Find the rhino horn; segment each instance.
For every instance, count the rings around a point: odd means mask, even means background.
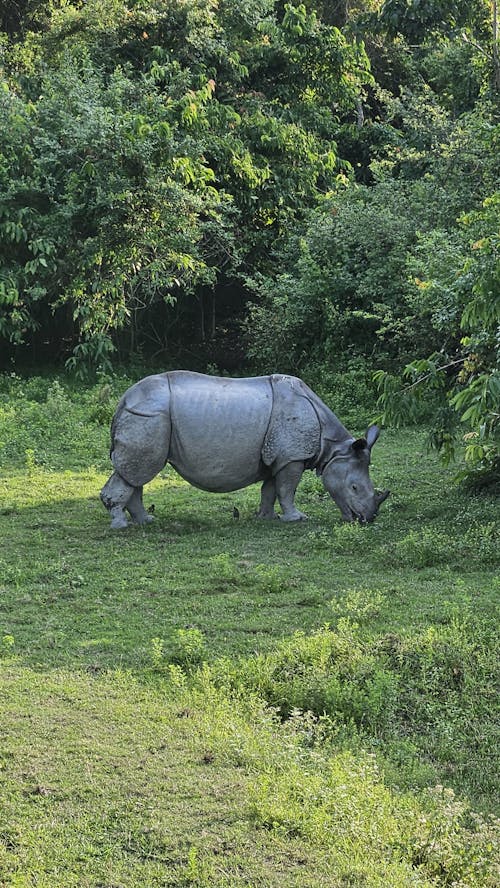
[[[389,489],[384,491],[376,491],[375,494],[375,498],[377,506],[377,508],[387,499],[390,494],[390,493]]]

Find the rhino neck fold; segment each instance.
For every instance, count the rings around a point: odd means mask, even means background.
[[[307,465],[306,468],[315,469],[318,475],[321,475],[328,464],[333,460],[341,457],[345,455],[346,447],[350,445],[355,439],[355,438],[347,433],[348,435],[334,439],[331,437],[322,437],[321,442],[321,449],[317,457],[313,460],[311,465]]]
[[[302,382],[304,390],[316,413],[321,431],[318,451],[313,458],[307,461],[305,468],[314,469],[321,475],[325,467],[337,454],[345,450],[346,445],[352,443],[355,439],[329,407],[310,389]]]

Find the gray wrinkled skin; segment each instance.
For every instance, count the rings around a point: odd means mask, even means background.
[[[295,491],[305,469],[315,469],[346,521],[371,522],[388,493],[375,493],[369,477],[370,453],[379,433],[377,426],[370,426],[365,438],[355,440],[328,407],[297,377],[282,375],[237,379],[219,378],[187,371],[174,371],[144,378],[127,390],[118,405],[111,427],[111,456],[114,472],[101,491],[101,499],[111,515],[111,526],[116,529],[127,527],[126,509],[135,523],[144,524],[153,520],[142,504],[143,485],[151,481],[168,461],[191,484],[206,491],[225,492],[241,489],[255,482],[262,482],[259,517],[266,519],[278,517],[273,508],[278,499],[284,521],[295,521],[307,517],[294,506]]]

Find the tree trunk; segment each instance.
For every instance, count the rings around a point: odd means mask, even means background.
[[[200,298],[200,329],[201,341],[204,343],[206,340],[205,316],[204,303],[204,297],[203,292],[201,290],[199,300]]]
[[[212,302],[211,309],[212,307],[211,318],[211,338],[214,339],[216,334],[216,302],[215,291],[212,294]]]

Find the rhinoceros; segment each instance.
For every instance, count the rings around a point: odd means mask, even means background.
[[[297,521],[306,517],[294,504],[296,488],[305,469],[315,470],[346,520],[365,523],[373,520],[388,492],[375,493],[369,475],[371,450],[379,435],[378,426],[369,426],[365,437],[355,439],[334,414],[308,386],[297,377],[277,374],[250,378],[222,378],[182,370],[147,376],[128,389],[119,402],[111,427],[111,460],[115,470],[101,491],[101,499],[111,516],[111,528],[116,529],[127,527],[126,509],[135,523],[143,524],[153,520],[142,503],[143,485],[152,480],[168,461],[189,483],[203,490],[213,492],[229,492],[262,481],[259,517],[265,519],[277,517],[273,506],[278,498],[284,521]]]

